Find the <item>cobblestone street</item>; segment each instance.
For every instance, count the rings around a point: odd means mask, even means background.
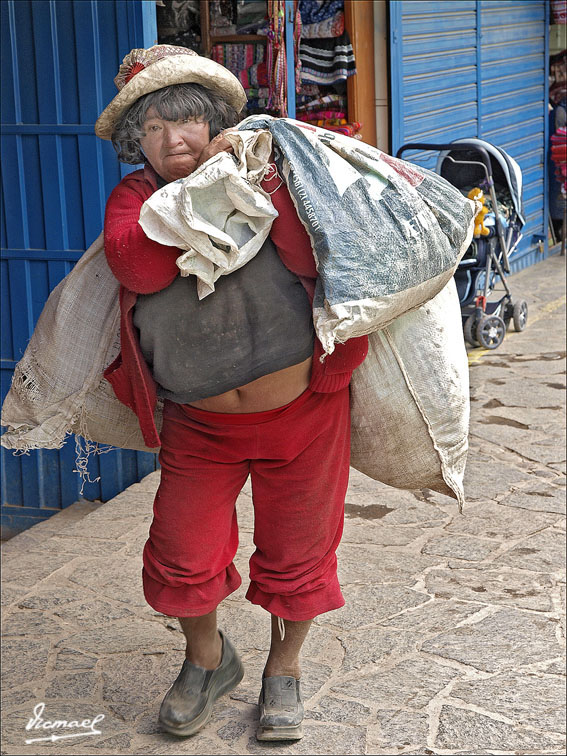
[[[141,585],[141,557],[159,474],[154,473],[105,504],[80,502],[3,544],[3,753],[8,754],[448,754],[560,754],[565,749],[565,259],[556,255],[509,278],[514,299],[525,298],[529,304],[528,326],[522,334],[511,330],[498,350],[470,350],[472,419],[464,514],[459,515],[456,501],[427,490],[414,493],[392,489],[353,471],[347,497],[345,534],[339,550],[340,577],[347,606],[317,618],[303,651],[303,688],[306,701],[305,738],[295,743],[258,743],[255,738],[259,685],[270,637],[266,612],[244,600],[248,559],[253,550],[250,488],[243,491],[238,502],[241,542],[236,564],[244,579],[242,587],[220,606],[220,623],[242,655],[247,674],[236,690],[216,703],[212,720],[198,735],[181,741],[158,730],[157,716],[161,699],[180,669],[185,641],[175,620],[156,614],[144,601]],[[82,720],[104,714],[98,725],[101,734],[48,741],[51,730],[25,730],[38,703],[45,703],[44,720]]]

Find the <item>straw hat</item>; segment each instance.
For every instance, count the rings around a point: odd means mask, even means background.
[[[95,124],[95,133],[99,138],[110,140],[116,121],[123,112],[142,96],[170,85],[184,83],[195,83],[200,84],[221,94],[236,111],[240,112],[247,102],[244,90],[238,79],[226,68],[212,60],[201,56],[187,48],[168,45],[156,45],[147,49],[135,49],[125,56],[114,81],[119,91],[100,115]]]

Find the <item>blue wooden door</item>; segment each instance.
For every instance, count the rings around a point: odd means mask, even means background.
[[[116,92],[113,80],[123,56],[134,47],[147,47],[156,42],[155,0],[1,0],[2,139],[1,268],[1,371],[3,399],[9,387],[13,369],[23,353],[47,296],[102,230],[105,200],[123,174],[111,145],[94,137],[94,121]],[[73,438],[59,451],[38,450],[27,456],[16,456],[2,448],[2,536],[14,534],[78,500],[81,480],[74,471],[75,447]],[[154,454],[115,450],[89,460],[90,477],[100,479],[84,486],[84,498],[107,500],[157,467]]]
[[[523,175],[526,225],[523,230],[524,237],[512,264],[513,270],[525,267],[541,259],[539,240],[547,241],[546,224],[547,81],[547,31],[549,20],[549,5],[543,0],[442,0],[435,3],[419,0],[390,0],[390,55],[392,106],[392,153],[407,142],[448,142],[458,138],[478,137],[506,150],[520,165]],[[434,169],[437,155],[406,152],[403,157]]]

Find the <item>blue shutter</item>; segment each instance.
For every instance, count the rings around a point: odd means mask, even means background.
[[[105,200],[124,172],[118,164],[112,146],[94,136],[94,123],[99,113],[115,94],[113,79],[124,55],[133,47],[146,47],[157,41],[154,0],[5,0],[1,4],[3,121],[2,126],[1,283],[2,323],[1,356],[2,400],[8,390],[13,370],[24,350],[48,295],[102,230]],[[74,471],[75,452],[73,438],[60,451],[42,450],[18,457],[2,448],[2,528],[6,534],[16,533],[79,499],[80,479]],[[84,498],[107,500],[155,468],[155,455],[116,450],[90,460],[91,477],[101,481],[85,485]]]
[[[523,230],[524,238],[514,265],[516,270],[537,262],[541,257],[536,241],[544,239],[547,246],[546,220],[547,216],[546,170],[548,131],[547,38],[548,18],[544,0],[502,1],[483,0],[480,4],[481,52],[481,64],[480,137],[506,150],[519,164],[522,170],[525,225]]]
[[[390,0],[390,44],[392,139],[393,155],[403,143],[415,141],[440,143],[468,137],[480,137],[506,150],[520,165],[523,174],[526,223],[523,241],[514,257],[513,270],[535,263],[541,256],[537,242],[543,238],[547,244],[545,191],[547,128],[547,37],[548,9],[545,0],[455,0],[434,3],[415,0]],[[437,155],[431,153],[405,153],[404,157],[434,170]]]

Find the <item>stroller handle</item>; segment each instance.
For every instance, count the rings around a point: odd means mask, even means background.
[[[483,164],[485,171],[488,188],[492,203],[495,210],[495,224],[501,247],[503,268],[508,274],[510,271],[508,256],[508,246],[505,239],[499,215],[496,210],[498,206],[494,186],[494,182],[492,176],[492,168],[489,155],[485,148],[479,145],[470,142],[460,141],[457,143],[443,143],[439,144],[427,143],[408,143],[399,148],[396,154],[396,158],[400,158],[403,152],[407,150],[414,149],[438,151],[460,151],[473,150],[478,153],[479,157]]]
[[[489,185],[492,184],[492,168],[489,155],[485,148],[479,145],[472,143],[461,141],[457,143],[440,143],[436,144],[430,143],[408,143],[399,148],[396,154],[396,158],[401,158],[402,153],[407,150],[414,149],[442,151],[458,151],[473,150],[477,152],[486,170],[486,175]]]

